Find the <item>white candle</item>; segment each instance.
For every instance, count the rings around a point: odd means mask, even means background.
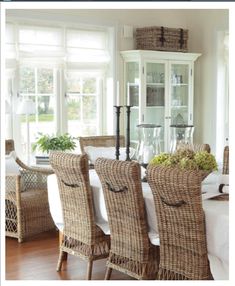
[[[151,158],[151,151],[149,146],[144,146],[143,155],[143,162],[144,164],[148,164]]]
[[[119,81],[117,81],[117,88],[116,101],[116,106],[120,106],[120,99],[119,86]]]
[[[127,101],[127,106],[130,106],[130,94],[128,92]]]

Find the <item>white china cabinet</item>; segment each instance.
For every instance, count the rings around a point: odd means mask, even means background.
[[[170,125],[193,125],[193,119],[194,67],[194,63],[201,54],[191,53],[169,52],[140,50],[131,50],[127,51],[122,51],[121,55],[124,61],[124,85],[125,103],[132,106],[131,110],[130,129],[130,136],[132,144],[138,141],[137,125],[143,123],[161,125],[160,141],[161,151],[169,151],[170,145]]]

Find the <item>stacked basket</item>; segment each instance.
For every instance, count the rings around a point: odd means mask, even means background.
[[[137,49],[144,50],[154,50],[167,51],[184,52],[188,52],[188,30],[179,28],[158,27],[154,26],[155,27],[136,28],[136,39]]]

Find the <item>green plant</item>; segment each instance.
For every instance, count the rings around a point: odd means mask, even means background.
[[[150,164],[155,165],[160,165],[172,167],[177,167],[181,169],[192,170],[198,170],[209,171],[209,172],[217,170],[217,164],[214,155],[211,154],[205,151],[196,152],[196,153],[191,150],[185,149],[183,150],[179,150],[173,154],[162,153],[154,157],[150,162]]]
[[[39,133],[39,136],[36,141],[33,145],[33,151],[37,150],[36,149],[40,150],[44,153],[49,153],[50,150],[54,150],[67,151],[65,150],[71,151],[75,149],[76,145],[76,141],[74,141],[78,138],[70,136],[68,133],[61,135],[56,135],[58,136]]]

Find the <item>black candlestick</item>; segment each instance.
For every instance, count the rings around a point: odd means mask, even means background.
[[[120,119],[120,111],[122,107],[123,106],[114,106],[116,109],[116,150],[115,154],[116,156],[116,160],[119,160],[120,151],[119,153],[120,145],[120,121],[119,123]]]
[[[127,120],[126,135],[126,161],[130,161],[131,160],[129,155],[130,153],[130,118],[131,106],[129,106],[127,105],[126,107],[127,111],[126,109],[127,116]]]

